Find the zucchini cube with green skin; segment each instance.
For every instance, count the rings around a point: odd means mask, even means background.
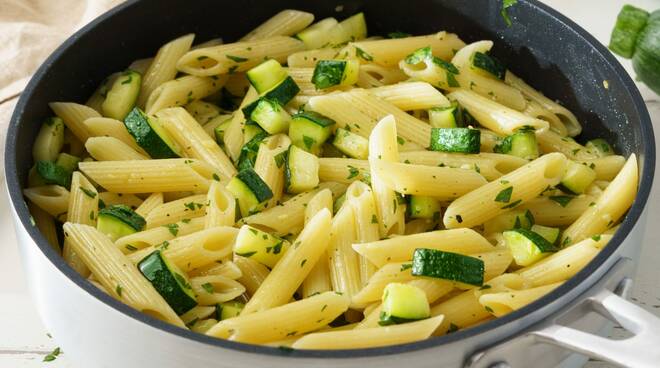
[[[429,120],[432,127],[437,128],[456,128],[459,126],[460,116],[459,118],[460,110],[457,103],[453,102],[450,107],[435,107],[428,110]]]
[[[389,283],[384,290],[382,298],[382,307],[379,321],[379,325],[383,326],[404,323],[424,319],[430,317],[430,307],[425,292],[418,287],[406,284],[398,283]]]
[[[342,153],[352,158],[367,160],[368,156],[368,152],[369,140],[357,134],[341,128],[339,128],[335,131],[335,135],[332,144],[335,147]]]
[[[78,157],[70,154],[64,153],[60,153],[57,158],[55,163],[59,166],[72,173],[78,169],[78,163],[82,160]]]
[[[594,170],[585,165],[569,160],[567,164],[566,171],[561,180],[559,186],[561,189],[574,194],[579,194],[584,193],[587,188],[593,183],[596,178],[596,174]]]
[[[529,160],[535,159],[539,157],[538,145],[534,131],[530,130],[522,130],[516,132],[513,134],[504,138],[502,142],[494,147],[494,152],[498,153],[507,154]]]
[[[544,226],[535,224],[531,227],[531,231],[540,235],[550,243],[554,245],[558,241],[560,233],[560,229],[558,228]]]
[[[231,302],[217,303],[215,313],[216,320],[220,321],[236,317],[240,314],[246,304],[236,301],[229,301]]]
[[[530,230],[522,229],[515,229],[503,232],[503,237],[506,244],[509,248],[517,265],[522,266],[527,266],[532,264],[549,255],[549,253],[555,252],[559,250],[556,246],[549,242],[542,236]]]
[[[326,18],[306,28],[295,35],[295,37],[303,42],[309,50],[320,48],[328,44],[330,37],[329,31],[335,27],[339,22],[334,18]]]
[[[272,269],[288,249],[290,245],[288,241],[272,235],[248,225],[243,225],[238,233],[234,247],[234,254],[252,259]]]
[[[409,212],[411,218],[438,219],[440,218],[441,209],[441,205],[439,201],[432,197],[413,195],[410,198],[410,203]]]
[[[226,130],[229,125],[231,119],[227,119],[227,120],[223,122],[214,128],[214,133],[215,139],[218,144],[218,145],[223,146],[224,144],[224,134]]]
[[[51,161],[38,161],[35,166],[37,172],[39,177],[46,184],[53,184],[61,186],[69,189],[71,184],[72,171],[55,163]]]
[[[495,78],[503,81],[506,73],[506,67],[498,60],[492,56],[486,53],[476,51],[470,58],[470,66],[471,70],[477,73],[486,77]]]
[[[413,252],[412,270],[411,275],[437,278],[459,282],[471,285],[482,286],[484,279],[484,262],[477,258],[450,252],[446,252],[434,249],[418,248]]]
[[[534,219],[530,211],[511,210],[500,215],[484,223],[484,233],[488,234],[497,233],[516,228],[530,229],[534,224]]]
[[[114,241],[120,238],[143,230],[146,224],[146,220],[126,205],[121,205],[113,205],[100,209],[97,218],[97,230],[107,236],[113,241]]]
[[[181,156],[181,149],[168,132],[164,129],[156,118],[147,116],[144,112],[136,107],[129,112],[124,121],[127,130],[134,138],[137,144],[141,147],[154,159],[176,158]]]
[[[294,145],[308,152],[318,155],[323,144],[331,135],[333,126],[336,124],[335,121],[320,114],[312,111],[305,111],[294,114],[289,126],[289,130],[288,134]]]
[[[367,27],[365,18],[363,13],[360,12],[340,22],[328,31],[330,44],[334,46],[366,38],[367,32]]]
[[[34,161],[55,161],[64,144],[64,132],[65,128],[63,120],[58,117],[50,117],[45,120],[40,129],[32,148],[33,157]]]
[[[480,153],[480,130],[468,128],[432,128],[431,137],[430,149],[434,151],[463,153]]]
[[[197,306],[196,296],[186,276],[175,264],[170,261],[162,254],[160,250],[156,250],[139,262],[137,266],[140,271],[147,280],[149,280],[155,289],[178,315],[182,315]]]
[[[610,156],[614,154],[614,150],[611,146],[606,140],[601,138],[599,138],[588,141],[585,146],[589,152],[595,153],[599,157],[603,157]]]
[[[111,87],[108,91],[105,99],[102,105],[103,116],[122,121],[134,107],[138,98],[141,89],[142,77],[140,73],[132,70],[126,70],[120,77],[116,79]]]
[[[284,80],[270,90],[261,95],[261,97],[279,102],[280,106],[285,106],[301,90],[290,76],[287,76]],[[258,104],[259,100],[257,100],[245,106],[242,110],[245,116],[249,117]]]
[[[240,171],[237,175],[230,180],[226,187],[227,189],[237,200],[242,216],[247,216],[255,213],[261,211],[264,207],[265,202],[272,198],[273,194],[271,190],[268,186],[251,167]]]
[[[359,60],[349,59],[351,60],[322,60],[318,61],[315,67],[312,79],[312,83],[315,85],[316,89],[325,89],[337,86],[351,86],[357,82],[359,70]]]
[[[250,138],[248,142],[241,148],[241,153],[240,153],[237,167],[239,171],[246,169],[254,168],[256,161],[260,144],[262,143],[264,139],[268,137],[267,133],[263,131],[257,126],[260,132],[253,136],[248,135],[248,130],[246,129],[244,133],[244,138]],[[251,127],[254,125],[246,125],[246,127]]]
[[[288,75],[287,73],[277,60],[270,59],[251,69],[246,72],[246,76],[251,85],[254,87],[259,94],[268,91],[282,82]]]
[[[319,183],[319,161],[318,157],[299,148],[292,144],[289,148],[287,158],[285,164],[285,186],[287,192],[295,194],[304,192],[316,188]]]
[[[264,130],[270,134],[277,134],[288,130],[289,124],[291,117],[281,105],[277,101],[265,98],[261,98],[250,116],[250,119],[259,125]]]

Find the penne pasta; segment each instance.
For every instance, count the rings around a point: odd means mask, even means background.
[[[313,22],[314,18],[314,15],[310,13],[296,10],[286,9],[281,11],[241,38],[241,41],[246,41],[264,39],[276,36],[291,36],[302,30]]]
[[[93,158],[98,161],[118,161],[141,160],[148,160],[148,157],[138,152],[128,145],[117,138],[111,137],[91,137],[86,141],[85,146],[86,149]]]

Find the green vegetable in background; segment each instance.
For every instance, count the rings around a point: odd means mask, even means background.
[[[612,33],[609,48],[615,53],[626,58],[632,58],[633,67],[639,79],[655,92],[660,95],[660,9],[650,13],[630,5],[626,5],[621,9]]]

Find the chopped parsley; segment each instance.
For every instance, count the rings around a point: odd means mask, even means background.
[[[412,263],[405,263],[401,265],[400,272],[402,272],[408,269],[411,269],[412,267]]]
[[[97,193],[93,191],[83,187],[80,187],[80,190],[87,196],[91,198],[95,198],[97,194]]]
[[[128,245],[125,245],[125,248],[130,251],[137,251],[135,250],[139,249],[134,246],[130,244],[126,244]]]
[[[601,240],[601,235],[595,235],[591,237],[591,239],[597,242]]]
[[[308,259],[303,259],[300,265],[301,268],[306,264],[307,260]]]
[[[397,141],[399,145],[404,145],[406,142],[404,138],[397,136]]]
[[[549,199],[557,203],[562,207],[566,207],[573,199],[573,196],[560,195],[558,196],[550,196]]]
[[[214,293],[214,289],[213,285],[207,282],[207,283],[202,284],[201,286],[207,293],[212,294]]]
[[[120,297],[122,297],[122,293],[123,289],[121,286],[122,285],[117,285],[115,290],[117,295]]]
[[[248,58],[241,57],[237,56],[229,55],[227,53],[226,57],[231,60],[237,63],[239,63],[248,61]]]
[[[506,188],[499,192],[494,200],[497,202],[508,203],[510,202],[512,193],[513,191],[513,187],[511,186]]]
[[[170,224],[168,224],[162,225],[162,226],[168,229],[170,233],[174,236],[177,236],[179,229],[179,228],[178,224],[174,223]]]
[[[354,167],[349,165],[348,167],[349,171],[349,175],[348,175],[347,179],[351,179],[356,177],[358,176],[360,172],[359,169],[358,169]]]
[[[366,61],[373,61],[373,56],[365,52],[365,51],[358,47],[355,47],[356,51],[356,56]]]
[[[215,173],[214,174],[213,172],[212,177],[215,181],[220,181],[220,180],[219,176]]]
[[[500,13],[502,17],[509,28],[512,24],[512,22],[510,18],[508,13],[508,9],[517,3],[517,0],[502,0],[502,8]]]
[[[250,252],[240,253],[236,253],[236,255],[241,256],[247,258],[248,258],[257,253],[256,251],[252,251]]]
[[[520,204],[523,201],[520,199],[518,200],[513,202],[505,206],[501,207],[501,209],[506,209],[513,208]]]
[[[60,348],[58,347],[57,346],[54,350],[43,358],[43,362],[50,362],[55,360],[62,352]]]
[[[303,142],[305,146],[308,150],[311,150],[312,146],[316,143],[316,140],[314,138],[304,135],[303,136]]]
[[[371,218],[371,223],[373,224],[377,224],[378,222],[377,216],[374,213]]]
[[[490,313],[494,313],[494,311],[488,306],[483,307],[486,308],[484,309]]]

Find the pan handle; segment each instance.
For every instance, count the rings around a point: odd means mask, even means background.
[[[624,258],[612,268],[610,275],[614,279],[608,282],[620,280],[611,291],[601,285],[600,289],[570,309],[583,316],[593,312],[619,325],[633,334],[632,337],[621,340],[610,339],[557,323],[557,319],[541,327],[533,327],[528,332],[497,345],[474,354],[466,363],[466,368],[504,368],[536,366],[544,366],[539,358],[544,343],[556,346],[622,367],[645,368],[659,367],[660,349],[657,344],[660,339],[660,319],[651,313],[625,299],[631,289],[632,281],[629,277],[623,276],[629,260]],[[561,355],[560,351],[555,350],[556,355]],[[550,354],[545,350],[546,357]]]

